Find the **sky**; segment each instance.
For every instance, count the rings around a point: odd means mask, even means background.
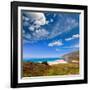
[[[55,57],[59,57],[65,54],[75,51],[79,50],[79,33],[80,35],[79,30],[79,18],[80,14],[79,13],[75,13],[59,12],[34,12],[22,10],[22,44],[23,54],[23,58],[38,58]]]

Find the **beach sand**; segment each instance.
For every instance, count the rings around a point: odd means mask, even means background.
[[[48,65],[60,64],[65,64],[66,63],[67,65],[68,62],[64,60],[57,60],[52,62],[48,62],[47,61]]]

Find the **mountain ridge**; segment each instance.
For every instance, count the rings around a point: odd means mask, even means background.
[[[72,62],[72,60],[80,61],[79,60],[79,50],[75,51],[69,53],[62,56],[65,60],[65,61]]]

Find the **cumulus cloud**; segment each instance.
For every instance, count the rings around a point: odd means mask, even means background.
[[[34,24],[43,25],[45,24],[46,20],[45,15],[42,13],[30,12],[25,12],[26,16],[30,18],[30,20],[31,18],[33,22],[34,20]]]
[[[51,22],[55,21],[51,18],[50,21]]]
[[[76,34],[71,37],[65,39],[65,41],[69,41],[74,39],[79,38],[79,34]]]
[[[48,44],[49,47],[58,46],[60,46],[64,44],[62,42],[58,40],[59,41],[55,41]]]
[[[51,18],[50,20],[46,20],[46,24],[47,26],[50,22],[51,23],[55,21]]]
[[[29,18],[25,16],[22,16],[22,19],[25,21],[29,21]]]
[[[73,34],[73,38],[79,38],[80,35],[79,34],[75,34],[74,36]]]
[[[30,32],[31,31],[35,31],[33,30],[35,29],[33,25],[29,27]]]
[[[47,31],[44,29],[40,29],[38,30],[37,30],[34,32],[36,37],[38,38],[43,37],[45,37],[49,34],[48,31]]]
[[[46,20],[46,24],[48,25],[49,24],[49,20]]]
[[[27,35],[24,34],[24,37],[30,40],[30,41],[35,40],[33,41],[38,40],[40,40],[45,38],[49,33],[46,29],[45,29],[40,26],[47,24],[45,23],[49,23],[46,21],[46,18],[44,14],[45,13],[31,12],[24,12],[25,16],[22,17],[24,18],[23,27],[24,25],[26,29],[26,27],[29,29],[25,30],[31,33],[27,33],[31,35],[29,35],[25,34]],[[31,21],[28,21],[29,20]]]
[[[27,33],[28,34],[23,34],[23,38],[24,37],[27,39],[31,39],[31,35]]]
[[[24,23],[23,21],[23,26],[29,26],[29,24],[26,20]]]

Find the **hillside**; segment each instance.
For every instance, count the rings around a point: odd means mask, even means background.
[[[72,60],[80,61],[79,60],[79,51],[76,51],[63,55],[63,57],[66,61],[71,62],[72,62]]]
[[[37,63],[25,62],[21,63],[23,64],[22,71],[23,69],[22,73],[22,77],[29,77],[44,76],[48,76],[63,75],[74,75],[79,74],[79,64],[78,63],[74,63],[60,64],[50,65],[52,66],[47,65],[43,63],[44,64]]]

